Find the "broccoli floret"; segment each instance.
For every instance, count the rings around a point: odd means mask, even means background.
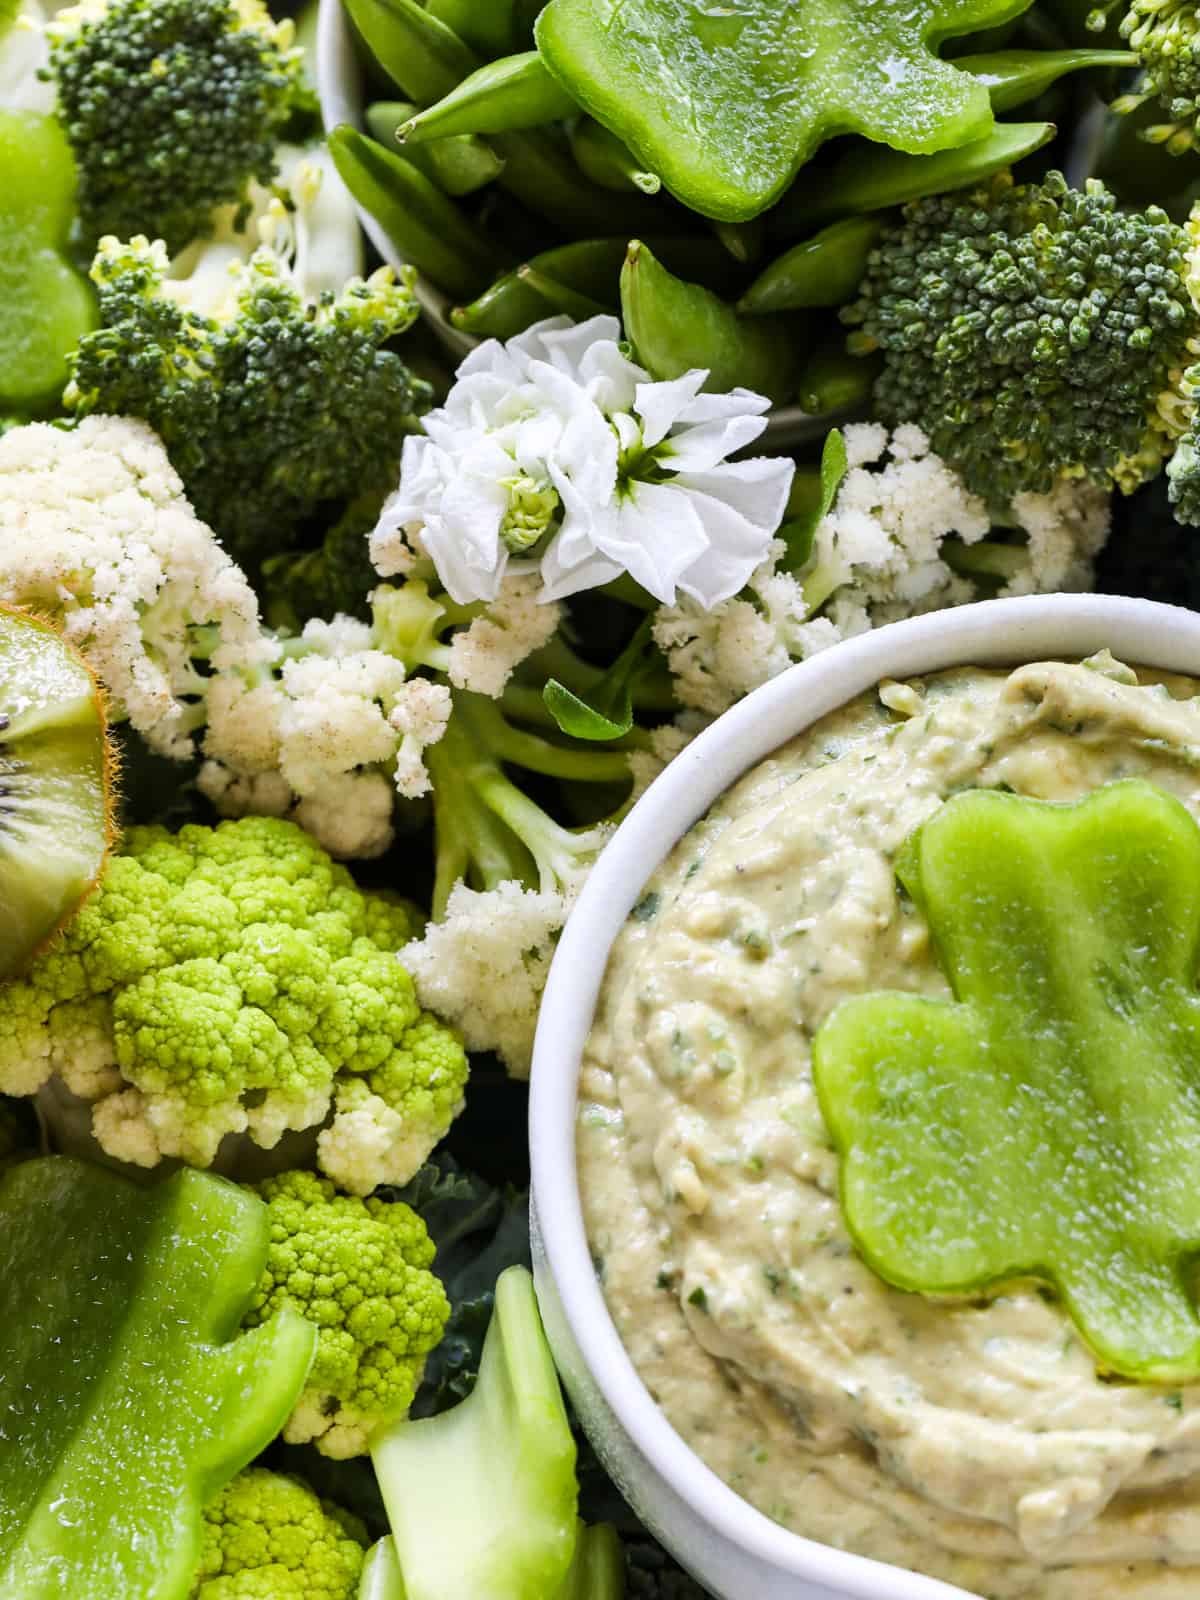
[[[230,259],[230,246],[220,242],[188,263],[189,277],[177,277],[162,241],[103,239],[91,270],[99,291],[101,327],[79,341],[65,402],[81,415],[96,412],[143,418],[158,432],[199,516],[216,531],[229,553],[251,571],[268,555],[297,542],[299,524],[325,502],[346,501],[367,485],[395,476],[405,433],[428,398],[428,389],[385,344],[410,326],[417,313],[410,272],[398,279],[388,266],[333,291],[318,277],[319,259],[303,237],[304,209],[316,199],[307,192],[334,178],[315,159],[298,170],[292,186],[296,209],[275,199],[260,222],[261,243],[248,260]]]
[[[0,1015],[0,1092],[30,1096],[56,1072],[71,1092],[92,1102],[93,1133],[108,1155],[146,1167],[175,1156],[197,1166],[211,1166],[226,1135],[245,1133],[262,1148],[273,1148],[286,1132],[323,1126],[316,1140],[318,1163],[341,1186],[357,1193],[411,1178],[461,1108],[468,1064],[457,1037],[419,1008],[411,979],[394,954],[419,925],[409,907],[357,891],[349,874],[294,822],[253,817],[215,827],[132,829],[95,893],[62,937],[22,979],[5,987]]]
[[[1047,493],[1062,475],[1129,492],[1156,473],[1188,427],[1193,408],[1185,375],[1194,358],[1200,321],[1190,284],[1196,228],[1176,225],[1157,206],[1140,213],[1119,213],[1114,197],[1094,179],[1080,192],[1052,172],[1043,183],[1017,186],[1004,174],[983,189],[914,201],[872,254],[859,298],[841,316],[859,329],[848,341],[857,353],[881,350],[885,361],[874,392],[879,416],[888,424],[916,423],[934,448],[992,508],[1003,508],[1023,491]]]
[[[275,172],[275,145],[299,102],[309,97],[292,21],[273,22],[262,0],[84,0],[57,15],[50,27],[51,63],[61,115],[80,166],[79,210],[87,236],[155,234],[175,251],[206,230],[214,207],[243,199],[251,179],[267,184]]]
[[[384,500],[391,489],[390,485],[358,494],[331,525],[317,549],[301,552],[288,552],[268,558],[263,564],[262,587],[266,617],[269,625],[298,633],[312,616],[330,621],[337,613],[366,620],[372,614],[368,597],[380,582],[369,557],[368,536],[375,525]]]
[[[1195,0],[1132,0],[1120,23],[1120,33],[1138,57],[1143,72],[1133,92],[1119,96],[1111,108],[1119,114],[1128,114],[1155,100],[1164,118],[1140,128],[1139,136],[1148,142],[1164,146],[1170,155],[1180,155],[1195,145],[1200,127],[1200,27]],[[1090,13],[1086,23],[1095,32],[1104,31],[1118,0],[1107,0]]]
[[[407,1414],[422,1374],[426,1353],[439,1342],[451,1309],[442,1285],[430,1270],[436,1249],[419,1215],[403,1202],[339,1194],[331,1183],[308,1171],[292,1171],[267,1179],[256,1188],[269,1210],[270,1244],[266,1268],[245,1325],[256,1326],[289,1304],[319,1329],[317,1353],[304,1390],[283,1433],[288,1443],[313,1443],[324,1454],[340,1459],[365,1453],[370,1430]]]
[[[363,1563],[367,1533],[356,1517],[321,1499],[300,1479],[252,1466],[235,1477],[204,1510],[202,1559],[189,1600],[354,1600]]]

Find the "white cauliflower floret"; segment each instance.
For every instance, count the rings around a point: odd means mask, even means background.
[[[452,685],[498,699],[517,664],[550,641],[560,623],[562,606],[537,600],[540,583],[535,577],[504,578],[496,599],[467,628],[456,633],[450,641],[447,672]]]
[[[213,630],[214,638],[203,650],[213,671],[257,667],[275,648],[260,626],[257,597],[246,579],[191,508],[160,439],[145,423],[130,419],[94,415],[68,431],[39,422],[16,428],[0,437],[0,601],[60,617],[66,636],[80,648],[105,686],[118,716],[124,716],[155,750],[178,758],[192,753],[191,729],[204,717],[195,707],[209,685],[194,666],[197,630]]]
[[[422,938],[410,943],[399,952],[400,963],[411,973],[421,1004],[458,1027],[468,1051],[495,1050],[515,1077],[528,1078],[539,1005],[553,952],[574,896],[554,890],[533,890],[511,879],[487,891],[476,891],[459,882],[450,893],[442,921],[428,925]]]
[[[283,699],[279,717],[280,771],[293,790],[301,796],[311,793],[324,780],[342,775],[358,767],[387,763],[394,755],[398,739],[388,717],[407,679],[403,663],[378,650],[366,649],[357,654],[336,656],[306,655],[285,661],[282,670]],[[307,639],[311,622],[302,636]]]
[[[406,684],[398,694],[389,718],[392,728],[402,736],[396,756],[394,778],[397,791],[406,798],[418,798],[433,787],[423,758],[425,749],[439,741],[445,732],[452,708],[452,697],[448,686],[418,677]]]
[[[930,448],[927,437],[914,425],[901,425],[890,435],[880,423],[847,426],[844,433],[848,468],[829,511],[816,527],[811,557],[799,575],[778,570],[786,547],[779,541],[742,594],[707,612],[688,599],[656,612],[653,635],[667,657],[681,701],[713,716],[796,661],[881,624],[981,598],[984,593],[1011,595],[1087,588],[1092,578],[1091,563],[1106,539],[1109,523],[1108,497],[1100,490],[1075,480],[1061,480],[1048,495],[1019,495],[1012,506],[1012,526],[1026,534],[1025,542],[986,542],[993,529],[984,505]],[[975,577],[992,580],[982,591]]]

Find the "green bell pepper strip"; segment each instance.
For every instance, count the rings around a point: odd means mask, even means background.
[[[578,106],[549,73],[535,50],[485,64],[461,80],[450,92],[412,117],[402,130],[403,140],[426,140],[454,134],[488,134],[539,127],[575,114]]]
[[[19,414],[36,414],[54,405],[68,380],[67,358],[82,336],[98,325],[97,299],[89,280],[68,261],[67,250],[75,212],[76,170],[69,143],[57,118],[26,111],[0,111],[0,408]]]
[[[993,112],[1002,113],[1036,98],[1066,74],[1093,68],[1119,70],[1137,66],[1138,57],[1132,51],[1097,49],[1070,50],[1008,50],[958,57],[955,66],[970,73],[986,85]]]
[[[489,239],[416,167],[346,124],[329,134],[328,146],[337,171],[354,199],[376,219],[401,256],[448,294],[467,301],[497,272],[497,253]]]
[[[650,195],[658,193],[662,183],[656,174],[643,170],[632,153],[618,138],[591,118],[584,116],[577,119],[571,127],[569,134],[572,153],[582,172],[601,187],[616,191],[635,189]]]
[[[187,1170],[148,1188],[99,1167],[55,1155],[15,1165],[0,1180],[0,1277],[6,1304],[0,1324],[0,1592],[9,1600],[112,1600],[180,1600],[191,1592],[201,1548],[201,1510],[206,1501],[279,1433],[302,1389],[315,1351],[316,1330],[289,1310],[240,1337],[236,1332],[255,1295],[269,1249],[267,1211],[258,1198],[212,1175]]]
[[[972,1293],[1028,1276],[1053,1285],[1082,1337],[1105,1370],[1143,1382],[1194,1381],[1200,1374],[1200,1329],[1193,1265],[1200,1242],[1200,1190],[1195,1175],[1200,1136],[1200,827],[1179,799],[1141,779],[1110,783],[1073,804],[1054,804],[997,791],[973,790],[948,799],[903,846],[896,874],[925,918],[953,994],[951,1002],[896,992],[859,996],[841,1004],[815,1035],[812,1069],[822,1112],[840,1156],[842,1211],[863,1257],[884,1280],[912,1293]]]
[[[1046,122],[997,124],[986,139],[930,156],[912,156],[859,144],[854,146],[825,174],[819,187],[797,184],[766,221],[772,237],[787,237],[837,216],[859,214],[884,209],[924,197],[972,187],[1040,149],[1054,137],[1056,125]]]
[[[432,141],[427,144],[406,145],[401,152],[396,149],[396,131],[418,108],[410,101],[381,101],[368,106],[365,117],[368,130],[374,138],[393,154],[400,154],[448,195],[457,197],[474,192],[495,179],[503,169],[504,162],[484,140],[469,136],[458,136]]]
[[[584,109],[628,144],[643,167],[659,174],[671,193],[707,218],[747,221],[774,203],[823,140],[837,133],[856,133],[899,150],[927,154],[983,138],[994,120],[985,86],[936,53],[942,41],[998,24],[1026,9],[1028,0],[804,0],[740,0],[736,7],[699,4],[691,0],[548,0],[534,33],[546,65]]]
[[[519,15],[516,0],[488,0],[481,4],[479,0],[426,0],[429,14],[453,30],[472,48],[488,59],[495,59],[519,48],[521,34],[528,26]]]
[[[658,380],[671,380],[694,368],[708,369],[705,388],[716,393],[743,386],[780,403],[792,390],[796,363],[791,330],[785,325],[764,318],[742,319],[729,305],[703,286],[674,277],[643,243],[635,240],[630,244],[620,279],[622,322],[640,363]]]
[[[764,270],[736,304],[741,314],[756,315],[789,310],[840,306],[855,296],[866,270],[868,259],[884,228],[883,219],[874,213],[838,221],[776,259]]]

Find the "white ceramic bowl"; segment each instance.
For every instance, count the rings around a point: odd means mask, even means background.
[[[535,1048],[530,1109],[536,1280],[545,1325],[568,1390],[599,1456],[655,1535],[721,1600],[946,1600],[964,1590],[801,1538],[771,1521],[724,1484],[677,1435],[646,1390],[615,1331],[590,1260],[576,1179],[574,1120],[578,1066],[612,944],[648,878],[678,840],[731,784],[785,741],[879,682],[964,665],[1016,664],[1037,659],[1083,657],[1107,646],[1124,661],[1200,675],[1200,613],[1135,599],[1090,595],[1061,595],[987,602],[895,624],[843,644],[789,670],[726,713],[676,758],[624,821],[591,873],[561,939],[542,1004]]]

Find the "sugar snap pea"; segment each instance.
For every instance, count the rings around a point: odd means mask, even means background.
[[[905,203],[910,200],[972,186],[1039,149],[1055,135],[1055,125],[1047,122],[996,124],[984,139],[931,155],[911,155],[865,142],[857,143],[823,175],[819,187],[799,180],[768,217],[768,230],[773,237],[792,237],[837,216],[859,214]]]
[[[569,148],[551,129],[495,134],[489,141],[507,165],[497,182],[530,210],[550,220],[566,234],[582,237],[630,237],[634,232],[650,233],[663,228],[665,220],[654,198],[632,192],[615,202],[612,194],[582,177],[571,156]]]
[[[759,276],[737,303],[740,313],[755,315],[795,309],[839,306],[854,296],[865,272],[868,257],[883,230],[883,219],[871,213],[837,221],[776,259]]]
[[[452,309],[450,319],[456,327],[476,335],[508,339],[554,310],[535,285],[543,276],[588,298],[602,309],[615,310],[619,304],[618,279],[627,244],[621,238],[576,241],[541,253],[525,265],[536,274],[532,280],[518,268],[502,276],[469,305]]]
[[[368,50],[407,97],[423,107],[443,97],[480,64],[478,58],[454,31],[413,0],[343,0],[348,13]]]
[[[517,276],[527,287],[533,289],[553,311],[567,315],[577,322],[585,321],[592,317],[604,314],[608,308],[603,304],[558,281],[528,263],[517,268]]]
[[[1136,65],[1138,58],[1133,52],[1096,48],[1092,49],[1038,50],[1008,50],[958,57],[954,64],[987,84],[993,112],[1003,112],[1034,99],[1064,75],[1089,68],[1125,68]]]
[[[802,367],[796,387],[795,401],[811,416],[835,415],[862,408],[869,400],[881,365],[875,358],[850,355],[846,350],[843,336],[835,335],[815,352]]]
[[[777,320],[762,318],[744,319],[717,296],[700,285],[674,277],[642,242],[635,240],[629,246],[620,281],[622,321],[640,362],[658,379],[673,379],[696,367],[709,370],[705,387],[717,393],[744,386],[778,401],[786,399],[792,387],[795,360],[791,330]]]
[[[330,133],[328,144],[335,167],[355,200],[377,220],[401,256],[449,294],[460,299],[470,299],[496,272],[498,263],[491,243],[427,177],[408,162],[346,124]]]
[[[518,16],[516,0],[431,0],[427,0],[426,7],[430,14],[456,32],[461,39],[486,58],[493,59],[507,54],[518,47],[518,36],[523,24]]]
[[[536,50],[490,62],[464,77],[449,93],[411,118],[402,131],[403,141],[427,140],[458,134],[488,134],[537,127],[563,119],[578,110],[576,103],[552,78]]]
[[[395,146],[396,129],[418,109],[411,101],[375,102],[367,108],[365,118],[370,134],[393,153],[398,153],[432,180],[444,193],[457,197],[473,192],[494,179],[503,168],[504,162],[483,140],[470,136],[456,136],[404,148],[397,152]]]
[[[661,181],[657,175],[644,169],[630,150],[619,138],[590,117],[582,116],[571,126],[570,141],[573,155],[581,170],[594,182],[604,188],[616,191],[627,191],[632,188],[654,195],[661,189]]]

